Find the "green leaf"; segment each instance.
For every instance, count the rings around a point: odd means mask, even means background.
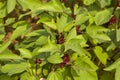
[[[90,71],[82,70],[81,69],[80,74],[79,80],[98,80],[98,77],[96,72],[94,71]]]
[[[7,0],[7,12],[9,13],[13,11],[16,5],[16,0],[12,0],[11,2],[11,0]]]
[[[55,64],[57,64],[63,62],[62,58],[61,58],[60,54],[56,53],[52,55],[51,55],[47,58],[48,62]]]
[[[63,6],[59,0],[51,0],[50,2],[42,5],[43,6],[38,7],[38,10],[53,11],[54,12],[63,12]]]
[[[5,21],[5,25],[8,25],[14,22],[15,22],[15,18],[9,18]]]
[[[116,35],[117,41],[120,41],[120,29],[117,29],[116,31]]]
[[[69,40],[66,44],[65,42],[65,51],[69,50],[70,49],[76,52],[80,55],[87,55],[85,54],[89,55],[89,51],[88,53],[85,49],[82,48],[80,44],[81,42],[81,40],[79,39],[75,39],[77,38]]]
[[[83,2],[85,5],[89,5],[93,4],[96,0],[83,0]]]
[[[98,0],[101,6],[101,8],[103,8],[110,5],[111,4],[111,0]]]
[[[99,80],[97,79],[97,75],[96,71],[98,68],[90,59],[88,56],[81,56],[77,58],[74,63],[74,69],[72,66],[73,69],[71,73],[74,79],[75,80]]]
[[[24,37],[23,36],[28,32],[29,32],[30,28],[27,22],[23,21],[20,21],[16,23],[12,26],[16,28],[13,32],[12,36],[11,36],[10,40],[13,40],[20,36]]]
[[[120,75],[119,77],[120,73],[120,64],[116,69],[115,76],[115,80],[120,80]]]
[[[0,75],[0,79],[5,80],[11,80],[10,76],[6,75]]]
[[[25,72],[20,76],[20,80],[36,80],[34,76],[27,72]]]
[[[41,52],[46,52],[59,51],[59,45],[56,44],[52,42],[49,38],[48,36],[48,44],[45,45],[38,50],[39,54]]]
[[[47,80],[64,80],[62,78],[62,74],[60,72],[56,71],[55,72],[53,71],[51,72],[50,72],[47,78]]]
[[[21,60],[23,59],[19,56],[15,54],[8,50],[3,51],[5,52],[0,53],[0,60],[9,60],[12,59]]]
[[[2,67],[1,71],[4,73],[8,73],[9,76],[10,74],[10,76],[14,74],[20,73],[26,70],[29,66],[29,64],[25,62],[20,62],[22,63],[11,64],[7,64],[3,66]]]
[[[6,48],[10,45],[11,41],[7,41],[9,42],[3,43],[0,47],[0,53],[1,53],[6,49],[8,49]]]
[[[68,17],[67,15],[61,15],[61,17],[59,18],[57,18],[57,29],[59,32],[59,33],[63,32],[64,29],[67,23]]]
[[[21,55],[21,57],[26,58],[32,58],[32,54],[29,50],[24,48],[20,48],[19,50]]]
[[[79,70],[92,71],[93,72],[97,70],[98,68],[90,59],[88,56],[80,56],[80,57],[76,59],[74,65],[78,67],[76,68],[79,68]]]
[[[105,9],[105,10],[98,12],[95,17],[95,21],[96,25],[101,25],[109,21],[112,15],[112,13],[111,9]]]
[[[69,32],[69,33],[66,39],[66,41],[68,41],[77,37],[77,35],[76,28],[74,28],[70,31]]]
[[[75,25],[80,25],[86,22],[89,18],[89,16],[85,13],[81,14],[80,14],[76,16]]]
[[[65,26],[63,31],[68,32],[69,32],[74,25],[74,21],[69,21],[71,22],[68,22]]]
[[[120,58],[118,59],[113,63],[109,66],[103,69],[106,71],[110,71],[117,68],[120,64]]]
[[[25,11],[28,7],[28,5],[26,3],[27,0],[16,0],[19,5],[21,6],[23,11]]]
[[[103,51],[102,47],[98,46],[96,46],[94,50],[94,52],[100,61],[105,65],[107,62],[108,57],[107,53]]]
[[[104,71],[102,75],[100,76],[100,80],[115,80],[112,78],[115,78],[111,75],[114,75],[109,72],[105,71]]]
[[[6,2],[2,3],[1,1],[0,3],[0,18],[4,18],[6,16],[7,12]]]
[[[96,26],[94,25],[92,26],[88,26],[86,29],[87,32],[89,36],[93,38],[94,40],[98,40],[96,41],[100,43],[102,42],[109,41],[111,40],[109,36],[107,35],[108,29],[104,27],[100,26]]]

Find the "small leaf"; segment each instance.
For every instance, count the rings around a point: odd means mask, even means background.
[[[21,60],[23,59],[19,56],[13,53],[9,50],[5,50],[4,52],[0,53],[0,60],[7,60],[14,59]]]
[[[116,35],[117,41],[120,41],[120,29],[117,29],[116,31]]]
[[[103,52],[103,51],[102,47],[98,46],[96,46],[94,50],[95,53],[99,60],[105,65],[107,62],[108,57],[107,53]]]
[[[105,9],[105,10],[98,12],[95,17],[95,21],[96,25],[101,25],[109,21],[112,15],[112,11],[108,9]]]
[[[100,43],[102,42],[109,41],[111,40],[109,36],[107,35],[108,29],[102,26],[98,26],[92,25],[94,26],[88,26],[86,29],[87,32],[89,36],[93,38],[94,40],[98,40],[96,41]]]
[[[11,80],[10,76],[4,75],[0,75],[0,79],[5,80]]]
[[[116,69],[115,76],[115,80],[120,80],[120,75],[119,77],[120,73],[120,64]]]
[[[21,21],[16,23],[12,26],[16,28],[13,33],[10,39],[11,40],[13,40],[20,36],[24,36],[30,29],[30,28],[27,22],[23,21]]]
[[[27,72],[25,72],[20,76],[20,80],[36,80],[34,76]]]
[[[48,38],[48,44],[45,45],[38,50],[38,52],[48,52],[55,51],[59,51],[59,45],[56,44],[51,41],[49,37]]]
[[[101,8],[103,8],[110,5],[112,0],[98,0],[101,6]]]
[[[56,54],[51,55],[47,58],[48,62],[55,64],[57,64],[63,62],[62,58],[61,58],[60,54],[54,53]]]
[[[83,0],[83,2],[85,5],[89,5],[93,4],[96,0]]]
[[[94,71],[90,71],[82,70],[81,69],[80,74],[79,80],[98,80],[98,77],[96,72]]]
[[[74,28],[70,31],[69,32],[69,33],[66,39],[66,41],[70,41],[69,40],[77,37],[77,35],[76,28]]]
[[[28,68],[29,64],[25,62],[21,62],[21,63],[16,64],[18,63],[14,64],[7,64],[3,66],[2,67],[1,71],[4,73],[8,73],[9,76],[10,74],[10,76],[14,74],[20,73],[24,71]]]
[[[62,78],[62,74],[59,72],[57,71],[53,72],[53,71],[48,75],[47,80],[64,80]]]
[[[7,0],[7,12],[9,13],[13,11],[16,5],[16,0],[12,0],[11,2],[11,0]]]
[[[7,13],[6,12],[7,8],[6,7],[6,3],[4,2],[5,3],[0,2],[0,18],[4,18],[5,17]]]
[[[0,47],[0,53],[1,53],[6,49],[8,49],[6,48],[10,45],[11,41],[7,41],[9,42],[3,43]]]
[[[114,62],[114,63],[109,66],[103,69],[106,71],[110,71],[117,68],[120,64],[120,58],[118,59]]]
[[[8,18],[5,23],[5,25],[8,25],[14,22],[15,22],[15,18]]]
[[[19,50],[22,57],[25,58],[32,58],[32,54],[29,50],[24,48],[20,48]]]
[[[80,25],[86,22],[89,18],[89,16],[85,13],[81,14],[76,16],[75,25]]]

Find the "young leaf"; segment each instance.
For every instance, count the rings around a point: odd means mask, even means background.
[[[14,64],[7,64],[1,67],[3,68],[0,70],[4,73],[8,73],[9,76],[10,74],[10,76],[14,74],[20,73],[26,70],[29,66],[29,64],[25,62],[21,62],[21,63],[16,64],[18,63]]]
[[[56,54],[51,55],[47,58],[48,62],[55,64],[57,64],[63,62],[62,58],[61,58],[60,54],[54,53]]]
[[[109,41],[111,40],[109,36],[107,35],[108,29],[101,26],[97,26],[93,25],[95,26],[88,26],[86,29],[87,32],[89,36],[96,40],[100,43],[102,42]],[[106,33],[105,34],[105,32],[106,32]]]
[[[80,25],[87,21],[89,18],[89,16],[85,13],[77,15],[75,21],[75,25]]]
[[[77,58],[74,64],[76,66],[80,69],[79,70],[91,71],[92,72],[96,71],[98,68],[90,59],[88,56],[82,56],[78,58]]]
[[[95,21],[96,25],[101,25],[109,21],[112,15],[112,11],[109,9],[105,9],[105,10],[98,12],[95,17]]]
[[[114,62],[114,63],[109,66],[103,69],[106,71],[110,71],[117,68],[118,66],[119,68],[120,62],[120,58],[118,59]]]
[[[116,69],[115,76],[115,80],[120,80],[120,75],[119,77],[120,73],[120,64]]]
[[[10,39],[11,40],[13,40],[20,36],[24,36],[30,29],[30,28],[27,22],[23,21],[21,21],[16,23],[12,26],[16,28],[13,33]]]
[[[20,76],[20,80],[36,80],[34,76],[27,72],[25,72]]]
[[[38,50],[39,54],[41,52],[48,52],[55,51],[59,51],[59,45],[58,45],[54,43],[48,38],[48,43],[42,47]]]
[[[79,80],[98,80],[98,77],[96,72],[94,71],[90,71],[82,70],[81,69],[80,74]]]
[[[110,5],[112,0],[98,0],[101,6],[101,8],[103,8]]]
[[[60,72],[56,71],[55,72],[53,71],[48,75],[47,80],[64,80],[62,78],[62,74]]]
[[[19,50],[22,57],[25,58],[32,58],[32,54],[29,50],[24,48],[20,48]]]
[[[85,5],[89,5],[93,4],[96,0],[83,0],[83,2]]]
[[[11,2],[11,0],[7,0],[7,12],[9,13],[13,11],[16,5],[16,0],[12,0]]]
[[[8,25],[14,22],[15,22],[15,18],[9,18],[5,21],[5,25]]]
[[[77,37],[77,35],[76,28],[74,28],[70,31],[69,32],[69,33],[66,39],[66,41],[68,41],[72,39]]]
[[[6,12],[7,9],[5,1],[4,3],[0,2],[0,18],[4,18],[5,17],[7,13]]]
[[[80,55],[87,55],[85,54],[89,55],[89,54],[85,49],[80,46],[81,40],[79,39],[74,38],[76,39],[72,39],[65,43],[65,51],[69,50],[70,49],[76,52]]]
[[[106,52],[103,52],[103,51],[102,47],[98,46],[96,46],[94,50],[94,52],[100,61],[105,65],[107,62],[108,56]]]
[[[120,41],[120,29],[117,29],[116,31],[116,35],[117,41]]]
[[[0,79],[5,80],[11,80],[10,76],[6,75],[0,75]]]
[[[13,53],[12,53],[5,51],[2,53],[0,53],[0,60],[9,60],[13,59],[14,60],[21,60],[23,59],[19,56]]]
[[[10,45],[11,41],[7,41],[9,42],[3,43],[0,47],[0,53],[1,53],[6,49],[8,49],[6,48]]]

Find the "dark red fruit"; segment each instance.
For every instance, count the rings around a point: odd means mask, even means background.
[[[68,54],[65,54],[63,57],[63,63],[67,64],[68,63],[70,62],[70,59]]]
[[[80,26],[76,26],[76,30],[77,34],[78,34],[82,33],[80,31]]]
[[[60,44],[64,43],[65,39],[64,41],[64,37],[59,37],[57,43]]]
[[[62,68],[65,66],[65,63],[64,64],[63,62],[57,65]]]
[[[76,15],[73,14],[72,16],[74,20],[76,19]]]
[[[117,22],[117,19],[114,15],[110,20],[109,22],[112,23],[112,24]]]
[[[42,60],[40,59],[36,59],[35,63],[38,64],[42,63]]]
[[[120,7],[120,0],[118,0],[118,7]]]
[[[70,60],[69,56],[70,55],[66,54],[61,58],[63,58],[63,62],[59,64],[57,65],[62,68],[66,65],[69,64]]]

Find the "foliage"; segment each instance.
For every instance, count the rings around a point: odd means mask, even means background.
[[[120,0],[0,0],[0,79],[5,80],[120,80],[120,71],[119,73],[120,67],[120,27]]]

